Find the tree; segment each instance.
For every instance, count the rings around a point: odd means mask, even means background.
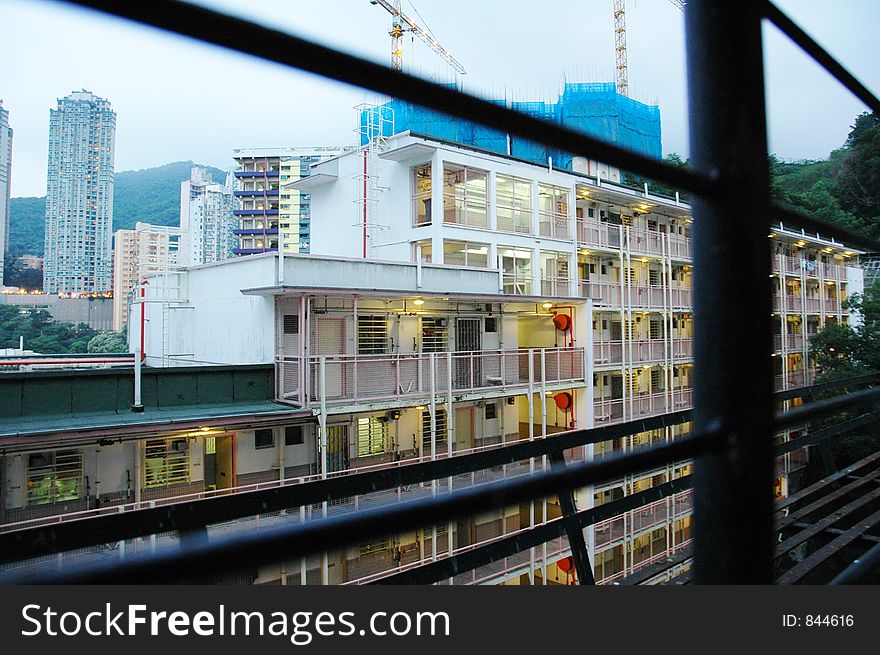
[[[839,168],[834,178],[837,185],[837,197],[843,209],[855,215],[871,218],[875,224],[880,222],[880,120],[876,114],[863,113],[857,119],[847,140],[847,150],[841,159]]]
[[[823,382],[845,378],[874,371],[880,371],[880,279],[862,293],[853,294],[844,303],[852,315],[861,316],[861,323],[855,326],[832,323],[828,324],[811,339],[811,348],[815,355],[820,374],[819,381]]]
[[[649,186],[649,190],[652,194],[665,196],[674,197],[677,190],[669,186],[659,182],[652,181],[625,171],[622,176],[624,184],[636,187],[643,187],[646,181]],[[688,164],[686,160],[683,160],[679,154],[675,153],[668,153],[664,159],[664,162],[676,168],[687,168]],[[681,194],[681,199],[685,200],[687,195]]]
[[[103,332],[93,337],[88,341],[87,352],[92,353],[124,353],[128,352],[127,338],[123,333],[109,332]]]

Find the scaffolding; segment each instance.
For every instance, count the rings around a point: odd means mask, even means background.
[[[394,109],[387,105],[380,106],[368,104],[362,104],[355,107],[358,112],[359,120],[356,132],[362,158],[362,168],[353,178],[356,188],[355,193],[356,221],[352,226],[362,231],[363,247],[363,258],[368,259],[372,242],[376,231],[390,227],[379,222],[379,194],[389,188],[380,186],[379,155],[389,148],[388,137],[395,132]]]

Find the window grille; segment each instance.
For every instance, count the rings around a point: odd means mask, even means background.
[[[357,332],[358,354],[385,354],[388,350],[387,325],[387,317],[384,315],[360,315],[357,320]]]
[[[435,411],[435,431],[437,444],[441,443],[446,444],[447,440],[447,426],[446,409],[437,407]],[[421,418],[423,453],[430,454],[431,439],[430,420],[430,411],[426,409],[422,411]]]
[[[448,320],[443,317],[434,317],[424,316],[421,320],[422,348],[422,352],[445,352],[447,349],[448,329]]]
[[[357,419],[357,435],[358,457],[363,457],[383,454],[387,451],[388,431],[388,423],[384,421],[381,417],[366,417]]]
[[[34,505],[74,500],[82,497],[83,477],[82,452],[78,450],[60,450],[28,454],[27,472],[27,504]]]
[[[283,317],[283,333],[286,335],[295,335],[299,334],[299,315],[291,315],[285,314]]]
[[[144,441],[144,488],[152,488],[181,483],[186,483],[190,481],[189,443],[186,437],[180,438],[152,439]]]

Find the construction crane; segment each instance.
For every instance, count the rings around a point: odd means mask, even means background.
[[[625,0],[613,0],[613,7],[615,42],[616,64],[616,80],[617,92],[622,95],[628,96],[628,74],[625,17]],[[680,10],[684,12],[686,5],[686,0],[668,0]]]
[[[396,70],[403,70],[403,34],[408,31],[417,36],[452,67],[456,72],[462,75],[466,73],[465,69],[452,55],[447,49],[443,47],[427,28],[423,28],[401,11],[400,0],[370,0],[371,4],[381,6],[393,16],[392,26],[389,32],[391,39],[391,47],[392,67]]]

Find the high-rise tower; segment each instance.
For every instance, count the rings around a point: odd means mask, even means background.
[[[9,124],[9,111],[4,109],[0,99],[0,286],[2,286],[2,274],[5,258],[5,254],[8,249],[9,231],[11,164],[13,131]]]
[[[44,287],[47,292],[82,292],[109,291],[112,287],[112,260],[111,253],[114,174],[114,151],[116,116],[108,101],[84,90],[58,100],[58,108],[50,111],[50,123],[46,212]]]

